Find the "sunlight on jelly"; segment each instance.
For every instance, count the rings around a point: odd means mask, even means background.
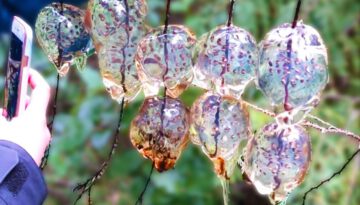
[[[255,136],[248,142],[245,158],[245,165],[244,169],[246,174],[254,185],[260,194],[264,194],[269,195],[274,201],[281,201],[285,199],[289,193],[302,183],[308,170],[311,158],[311,146],[310,139],[304,128],[297,125],[279,125],[274,123],[267,125]]]
[[[194,72],[195,76],[193,84],[199,87],[209,90],[215,90],[222,95],[228,95],[240,99],[245,88],[248,83],[255,78],[255,69],[257,65],[258,55],[257,45],[255,40],[250,33],[243,29],[233,25],[229,27],[224,25],[216,28],[208,33],[203,35],[198,42],[195,49],[193,58],[195,59],[196,63],[194,67]]]

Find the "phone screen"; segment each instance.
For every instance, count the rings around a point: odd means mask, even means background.
[[[5,91],[5,106],[7,114],[7,119],[9,120],[15,116],[16,116],[17,112],[18,104],[18,98],[19,88],[21,69],[21,63],[22,55],[23,43],[16,35],[12,34],[11,39],[9,56],[8,61],[8,66],[6,74]]]

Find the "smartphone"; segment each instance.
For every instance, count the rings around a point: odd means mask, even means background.
[[[32,43],[33,37],[33,33],[31,27],[27,24],[19,17],[14,17],[12,25],[10,47],[7,66],[5,84],[5,90],[3,115],[10,121],[13,117],[19,116],[25,109],[25,104],[27,93],[28,75],[28,71],[30,64]]]

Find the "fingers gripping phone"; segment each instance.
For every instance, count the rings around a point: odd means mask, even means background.
[[[18,17],[14,17],[12,25],[10,49],[9,54],[6,75],[5,86],[4,107],[4,111],[3,115],[9,120],[21,114],[25,110],[25,106],[27,94],[28,75],[31,56],[31,51],[33,35],[32,30],[23,20]]]

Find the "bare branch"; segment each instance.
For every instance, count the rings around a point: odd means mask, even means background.
[[[308,116],[307,114],[306,120],[305,120],[300,123],[302,126],[312,128],[317,130],[324,134],[337,134],[345,136],[350,137],[358,141],[360,141],[360,135],[355,134],[352,132],[337,127],[315,116],[309,114]],[[262,108],[249,102],[245,101],[243,101],[243,103],[255,110],[263,113],[271,117],[276,117],[276,114],[273,112]],[[310,120],[317,121],[315,122],[311,122]]]

